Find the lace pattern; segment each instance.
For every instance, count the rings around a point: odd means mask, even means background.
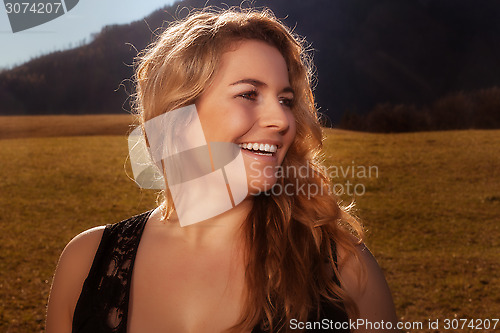
[[[126,333],[127,319],[131,279],[134,262],[139,242],[146,223],[151,213],[151,210],[118,223],[106,226],[91,269],[82,289],[80,297],[78,301],[73,320],[73,332],[114,333]]]

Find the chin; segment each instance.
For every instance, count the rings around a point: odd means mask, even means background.
[[[276,179],[274,177],[272,178],[256,178],[248,179],[248,194],[251,195],[257,195],[263,192],[265,192],[271,190],[276,183]]]

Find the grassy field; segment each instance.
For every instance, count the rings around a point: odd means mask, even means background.
[[[424,323],[424,329],[408,330],[414,332],[486,332],[494,330],[445,330],[443,320],[464,318],[483,319],[500,317],[500,156],[500,131],[459,131],[401,134],[373,134],[327,130],[326,161],[329,166],[339,168],[355,167],[359,171],[372,167],[373,175],[358,173],[334,178],[336,183],[358,185],[356,200],[358,211],[367,228],[367,243],[383,268],[393,293],[399,317],[406,322],[416,321]],[[59,255],[64,246],[73,236],[90,227],[115,222],[155,206],[156,193],[138,189],[128,177],[126,132],[128,127],[124,117],[107,116],[100,131],[86,129],[89,125],[99,123],[98,119],[86,116],[85,120],[71,117],[48,119],[42,116],[36,119],[0,117],[0,133],[7,133],[0,142],[0,162],[2,174],[0,181],[0,332],[39,332],[43,330],[45,307],[53,272]],[[426,329],[428,319],[441,321],[439,329]],[[343,198],[347,203],[353,197],[343,194]],[[44,130],[28,124],[43,124]]]
[[[128,132],[130,124],[133,124],[135,119],[132,115],[89,115],[71,116],[63,115],[59,116],[56,115],[52,116],[1,116],[0,133],[0,139],[26,138],[47,137],[82,136],[101,135],[124,135]]]

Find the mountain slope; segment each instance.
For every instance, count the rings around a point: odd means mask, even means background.
[[[452,92],[485,88],[500,84],[500,44],[497,39],[500,34],[500,2],[492,0],[483,0],[480,6],[469,0],[402,1],[398,0],[340,0],[336,1],[318,0],[313,1],[293,0],[255,0],[254,6],[268,6],[300,35],[305,36],[312,45],[317,72],[316,97],[321,111],[336,123],[345,111],[365,113],[380,103],[407,103],[422,105]],[[202,7],[206,1],[186,0],[155,12],[143,20],[124,25],[106,27],[87,45],[67,51],[54,53],[41,57],[10,70],[0,73],[0,114],[120,113],[130,109],[127,97],[131,92],[132,64],[138,50],[143,49],[154,37],[151,32],[162,26],[163,21],[184,15],[189,11],[178,8]],[[222,2],[229,5],[240,5],[240,0]],[[212,1],[208,4],[226,6],[220,1]]]

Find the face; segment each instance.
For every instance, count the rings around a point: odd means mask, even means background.
[[[275,183],[275,170],[282,162],[295,136],[296,128],[291,108],[294,101],[294,94],[289,82],[287,66],[284,58],[276,48],[258,40],[248,40],[236,43],[234,48],[222,55],[220,63],[212,83],[196,102],[198,113],[207,142],[231,142],[240,146],[245,164],[250,194],[255,194],[271,188]]]

